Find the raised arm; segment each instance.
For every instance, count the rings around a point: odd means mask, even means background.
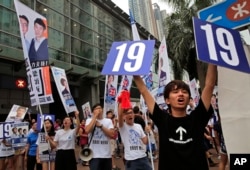
[[[134,75],[133,78],[134,76],[134,81],[138,89],[142,95],[147,105],[148,109],[150,113],[151,114],[152,114],[154,109],[155,101],[153,97],[147,88],[144,82],[140,76]]]
[[[217,75],[217,66],[212,64],[208,64],[207,73],[206,72],[205,86],[202,92],[201,97],[201,98],[206,109],[208,110],[210,106],[212,94],[216,83]]]
[[[89,123],[85,125],[85,132],[88,133],[88,134],[92,132],[96,124],[97,120],[97,118],[99,114],[98,110],[95,108],[93,111],[93,115]]]
[[[118,103],[118,121],[119,129],[121,126],[122,128],[124,123],[123,114],[123,108],[122,110],[121,105],[122,104]]]

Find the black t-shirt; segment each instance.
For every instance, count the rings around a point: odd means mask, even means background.
[[[158,104],[155,104],[153,113],[150,117],[158,128],[159,136],[159,161],[158,170],[164,170],[168,169],[179,170],[208,170],[207,160],[205,155],[204,144],[204,130],[212,113],[214,113],[211,106],[207,112],[201,100],[195,110],[188,115],[184,117],[174,117],[159,108]]]

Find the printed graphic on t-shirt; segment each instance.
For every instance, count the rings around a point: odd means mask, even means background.
[[[130,129],[129,132],[129,136],[130,150],[143,150],[143,148],[141,144],[141,141],[139,133],[133,129]]]
[[[172,138],[169,138],[169,141],[177,144],[185,144],[190,142],[194,140],[192,138],[184,139],[184,135],[187,135],[187,130],[181,126],[179,126],[176,130],[175,132],[177,137],[176,139]]]
[[[109,144],[109,143],[106,137],[100,129],[96,129],[94,135],[92,143],[95,144],[105,144],[105,145]]]

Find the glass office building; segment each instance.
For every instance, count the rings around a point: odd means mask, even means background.
[[[65,69],[70,84],[70,88],[78,106],[88,101],[92,104],[102,102],[104,91],[104,83],[105,77],[100,74],[110,48],[114,41],[121,41],[132,40],[131,25],[130,27],[129,15],[125,13],[110,0],[19,0],[23,3],[35,11],[47,18],[48,24],[49,40],[49,50],[50,64]],[[20,90],[15,85],[16,78],[25,78],[26,74],[23,60],[24,60],[17,16],[15,10],[14,1],[10,0],[0,0],[0,83],[0,113],[8,113],[12,104],[17,104],[27,106],[30,104],[28,91],[25,89]],[[57,112],[63,112],[63,109],[58,111],[58,108],[63,108],[61,104],[52,79],[53,94],[55,103],[43,107],[45,112],[57,114]],[[141,39],[147,39],[150,33],[139,25],[138,29]],[[133,88],[132,97],[138,98],[138,92]]]

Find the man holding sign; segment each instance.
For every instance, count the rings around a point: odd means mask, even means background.
[[[204,149],[203,138],[204,140],[204,129],[209,119],[213,112],[210,102],[214,86],[216,81],[217,67],[209,63],[205,84],[199,104],[194,111],[192,111],[188,116],[186,110],[191,96],[189,86],[184,82],[180,80],[174,80],[167,84],[164,89],[164,99],[169,109],[168,113],[160,109],[155,100],[148,90],[140,76],[134,76],[134,80],[148,107],[151,118],[158,128],[160,144],[159,149],[159,166],[158,170],[172,169],[174,166],[174,169],[201,169],[206,170],[208,167]]]
[[[208,165],[204,150],[204,130],[207,123],[213,112],[210,102],[216,81],[217,73],[217,67],[209,63],[206,77],[205,84],[200,101],[195,110],[194,110],[188,115],[186,110],[190,100],[191,95],[189,85],[180,80],[174,80],[168,83],[164,88],[163,94],[165,103],[167,104],[169,109],[168,112],[161,110],[159,106],[147,88],[147,87],[141,77],[136,75],[148,74],[150,66],[142,64],[145,60],[148,60],[150,53],[146,52],[148,48],[147,43],[141,42],[125,43],[130,46],[124,46],[127,50],[123,49],[123,52],[128,51],[127,53],[118,57],[114,54],[114,56],[109,55],[102,72],[104,74],[127,74],[134,75],[134,80],[147,105],[151,118],[158,128],[159,134],[159,159],[158,170],[173,169],[197,169],[208,170]],[[119,58],[119,65],[115,65],[113,69],[107,69],[108,63],[111,64],[116,63],[118,58]],[[120,49],[122,48],[118,44],[117,48],[112,47],[110,54],[116,49]],[[135,61],[136,69],[130,67]],[[115,58],[112,62],[112,57]]]

